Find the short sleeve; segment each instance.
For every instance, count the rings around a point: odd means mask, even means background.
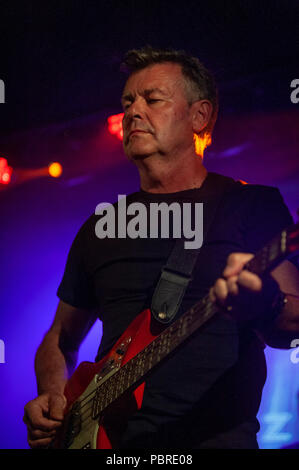
[[[86,247],[88,240],[87,233],[89,224],[85,223],[78,232],[71,246],[68,256],[62,280],[57,291],[57,296],[63,301],[75,307],[90,310],[96,308],[96,303],[91,279],[86,270],[86,266],[85,253],[87,252]]]
[[[278,189],[273,187],[259,186],[248,186],[246,198],[246,208],[243,212],[242,216],[243,222],[245,247],[251,252],[255,253],[260,249],[281,231],[294,223],[291,215]]]

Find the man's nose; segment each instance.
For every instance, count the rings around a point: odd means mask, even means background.
[[[142,119],[144,115],[144,102],[143,104],[141,97],[140,99],[136,99],[131,105],[125,114],[127,115],[129,119]]]

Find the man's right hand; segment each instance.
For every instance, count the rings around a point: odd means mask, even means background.
[[[27,425],[28,435],[28,443],[31,448],[48,448],[56,434],[56,430],[61,426],[64,415],[63,411],[67,403],[65,396],[62,394],[50,392],[51,393],[43,393],[36,398],[30,401],[25,405],[23,422]]]

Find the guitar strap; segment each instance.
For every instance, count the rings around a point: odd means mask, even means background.
[[[158,321],[165,324],[170,322],[175,316],[180,306],[186,290],[192,278],[192,272],[198,258],[201,248],[193,249],[188,249],[184,248],[185,238],[179,238],[176,242],[165,265],[161,268],[161,275],[154,292],[151,304],[151,311],[154,318]],[[204,212],[203,241],[205,240],[217,210],[225,194],[230,193],[241,186],[241,182],[235,181],[231,178],[220,175],[210,172],[207,177],[207,192],[205,193]]]

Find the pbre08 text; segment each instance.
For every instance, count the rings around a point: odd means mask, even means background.
[[[168,464],[172,465],[177,464],[181,465],[184,464],[192,464],[192,455],[164,455],[158,454],[156,455],[151,455],[151,464],[159,464],[163,465]]]

